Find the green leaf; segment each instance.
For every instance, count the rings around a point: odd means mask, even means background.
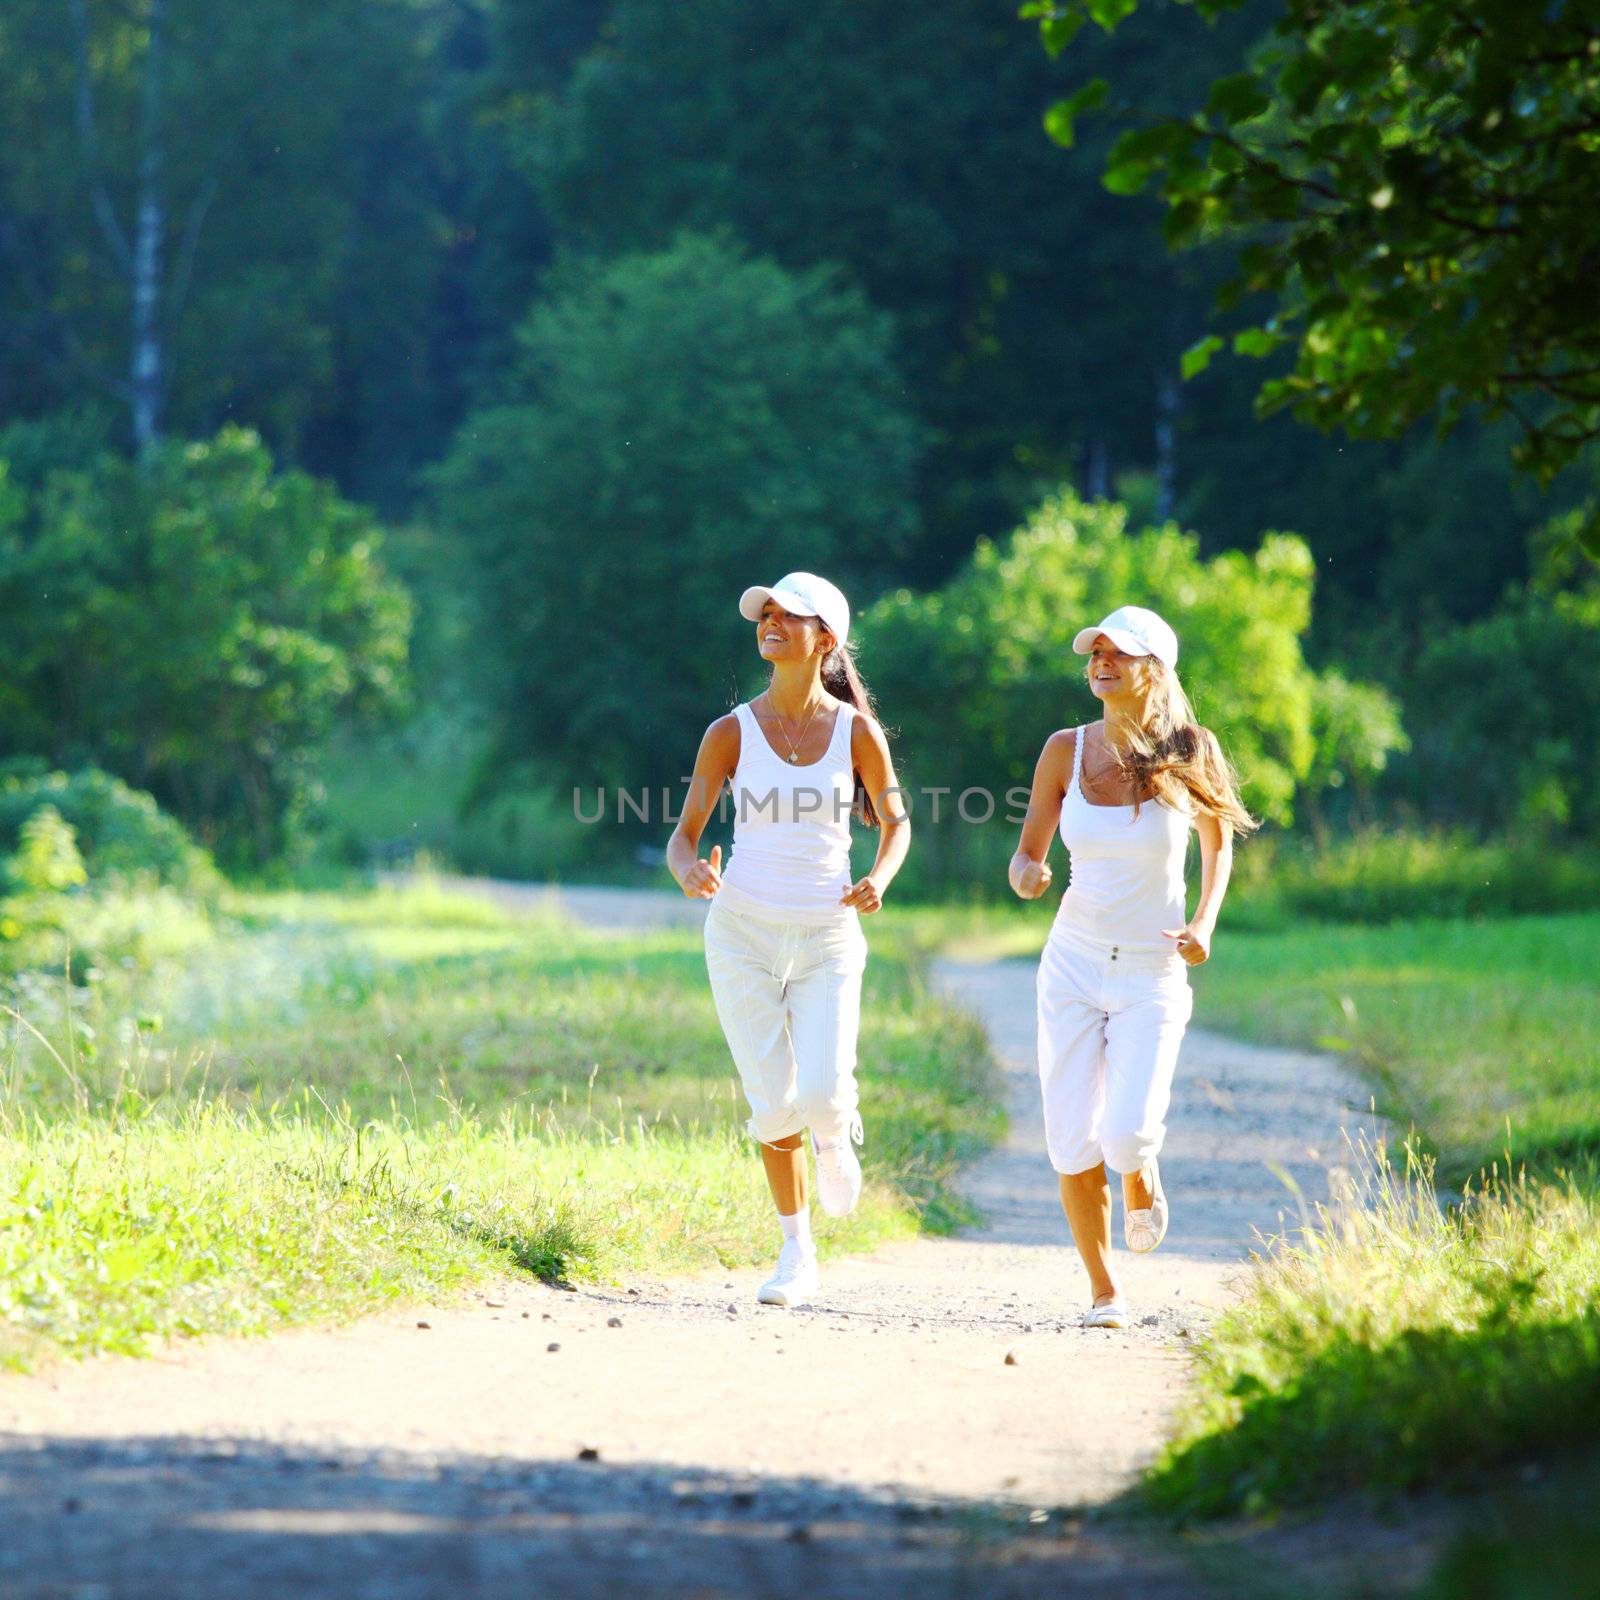
[[[1187,148],[1193,136],[1182,123],[1165,122],[1149,127],[1132,130],[1121,137],[1110,154],[1103,185],[1110,193],[1135,194],[1143,189],[1156,169]]]
[[[1166,243],[1172,248],[1180,248],[1192,243],[1201,230],[1205,215],[1205,207],[1199,199],[1184,198],[1171,205],[1165,218],[1163,230]]]
[[[1040,23],[1040,33],[1044,47],[1051,57],[1058,57],[1074,40],[1084,24],[1087,17],[1080,11],[1064,16],[1050,16]]]
[[[1255,328],[1241,331],[1233,338],[1233,350],[1236,355],[1254,358],[1262,358],[1270,354],[1281,341],[1278,336],[1263,328]]]
[[[1134,13],[1137,8],[1137,0],[1088,0],[1089,15],[1105,31],[1109,33],[1123,20]]]
[[[1110,164],[1102,180],[1103,187],[1110,193],[1129,196],[1138,194],[1147,186],[1154,169],[1152,163],[1127,161]]]
[[[1600,506],[1589,506],[1576,532],[1577,541],[1581,549],[1594,560],[1600,561]]]
[[[1208,368],[1214,355],[1224,347],[1224,340],[1218,335],[1209,335],[1201,339],[1184,351],[1181,360],[1181,373],[1185,380],[1191,379]]]
[[[1310,112],[1331,80],[1333,71],[1324,58],[1308,50],[1294,57],[1278,75],[1277,88],[1280,95],[1287,100],[1296,115],[1303,116]]]
[[[1231,126],[1258,116],[1268,109],[1271,102],[1255,75],[1247,72],[1220,79],[1212,85],[1207,102],[1207,111]]]
[[[1065,148],[1071,148],[1075,140],[1075,120],[1083,113],[1100,107],[1106,99],[1109,86],[1104,78],[1097,77],[1084,85],[1068,98],[1052,105],[1045,114],[1044,125],[1050,138]]]
[[[129,1241],[114,1246],[105,1252],[103,1259],[107,1283],[117,1285],[128,1282],[137,1277],[145,1265],[149,1255],[149,1249],[143,1242]]]

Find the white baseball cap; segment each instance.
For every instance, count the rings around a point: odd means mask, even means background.
[[[1176,667],[1179,650],[1178,639],[1173,629],[1155,612],[1139,606],[1122,606],[1110,613],[1098,625],[1081,629],[1073,640],[1074,651],[1082,656],[1090,653],[1095,639],[1103,634],[1124,654],[1153,656],[1169,668]]]
[[[818,616],[841,646],[845,643],[849,629],[850,609],[842,592],[831,582],[812,573],[797,571],[787,575],[771,586],[753,586],[744,590],[739,603],[740,614],[748,621],[759,621],[763,604],[770,600],[796,616]]]

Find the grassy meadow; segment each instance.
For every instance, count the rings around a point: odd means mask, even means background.
[[[1426,921],[1372,927],[1312,925],[1272,932],[1225,934],[1216,963],[1197,976],[1198,1017],[1204,1024],[1247,1037],[1291,1043],[1312,1043],[1347,1052],[1374,1087],[1381,1107],[1402,1129],[1414,1125],[1438,1160],[1442,1180],[1460,1182],[1497,1159],[1552,1172],[1585,1154],[1600,1154],[1600,913]]]
[[[0,1364],[23,1367],[62,1352],[140,1351],[155,1337],[217,1331],[243,1333],[334,1317],[517,1268],[560,1279],[763,1263],[772,1251],[770,1202],[742,1124],[744,1106],[711,1004],[696,931],[619,937],[587,932],[555,918],[512,915],[475,900],[420,891],[235,897],[225,905],[213,937],[161,962],[89,972],[79,985],[46,971],[19,983],[0,1054]],[[1001,1116],[982,1030],[929,994],[916,948],[876,929],[862,1048],[867,1189],[856,1215],[818,1228],[824,1250],[846,1250],[962,1219],[948,1182],[955,1165],[998,1134]]]

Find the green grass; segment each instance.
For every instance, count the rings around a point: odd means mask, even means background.
[[[1557,1186],[1498,1178],[1451,1209],[1440,1204],[1425,1164],[1398,1173],[1374,1157],[1360,1203],[1322,1214],[1320,1225],[1278,1248],[1253,1274],[1247,1293],[1220,1319],[1198,1354],[1194,1385],[1175,1437],[1147,1482],[1156,1505],[1187,1515],[1253,1513],[1284,1505],[1313,1506],[1356,1489],[1389,1493],[1457,1482],[1479,1483],[1502,1464],[1591,1449],[1600,1425],[1600,1214],[1593,1168]]]
[[[1548,1171],[1600,1150],[1600,914],[1465,921],[1430,921],[1368,928],[1305,926],[1274,934],[1223,931],[1212,963],[1195,975],[1198,1022],[1244,1037],[1346,1050],[1377,1092],[1381,1108],[1404,1129],[1414,1124],[1438,1158],[1445,1181],[1459,1182],[1497,1157]]]
[[[1370,924],[1427,919],[1471,919],[1589,911],[1600,905],[1600,850],[1572,843],[1555,844],[1530,836],[1504,842],[1479,840],[1465,832],[1370,828],[1343,835],[1318,848],[1307,838],[1277,834],[1248,841],[1238,852],[1236,878],[1230,897],[1235,922],[1280,929],[1301,921]]]
[[[259,1332],[290,1321],[321,1321],[509,1269],[567,1278],[763,1262],[771,1252],[771,1205],[742,1122],[746,1113],[712,1007],[697,933],[614,938],[429,892],[351,896],[261,895],[235,900],[211,944],[146,969],[101,971],[83,988],[44,973],[23,987],[25,1025],[13,1020],[0,1061],[0,1364],[28,1365],[54,1353],[144,1349],[152,1337],[206,1331]],[[929,993],[914,943],[876,923],[861,1055],[867,1189],[856,1214],[819,1228],[824,1250],[856,1249],[966,1216],[949,1183],[955,1167],[1001,1131],[992,1062],[979,1027]]]
[[[1508,1469],[1570,1457],[1581,1477],[1600,1433],[1600,1134],[1600,916],[1590,914],[1351,926],[1300,925],[1273,933],[1224,930],[1213,963],[1195,975],[1199,1023],[1261,1040],[1344,1050],[1401,1132],[1417,1131],[1406,1172],[1370,1162],[1363,1204],[1332,1214],[1273,1252],[1199,1353],[1192,1401],[1148,1488],[1157,1504],[1183,1515],[1215,1515],[1314,1505],[1354,1489],[1389,1493],[1455,1483],[1482,1488]],[[1511,1575],[1483,1595],[1533,1594]],[[1440,1585],[1472,1557],[1456,1551],[1440,1570]],[[1495,1571],[1514,1575],[1516,1557],[1503,1542]],[[1456,1197],[1441,1199],[1434,1186],[1434,1161]]]

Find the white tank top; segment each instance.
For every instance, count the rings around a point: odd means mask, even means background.
[[[1132,953],[1175,951],[1174,942],[1162,937],[1162,930],[1182,928],[1186,922],[1184,868],[1191,817],[1155,800],[1143,802],[1136,816],[1134,805],[1093,805],[1084,796],[1080,780],[1087,728],[1076,729],[1072,776],[1063,799],[1059,831],[1070,857],[1069,881],[1052,928]]]
[[[748,914],[808,925],[823,925],[853,919],[858,913],[838,903],[850,881],[850,819],[855,787],[851,742],[854,707],[840,703],[828,745],[818,762],[795,766],[774,752],[748,703],[735,706],[740,729],[740,754],[733,781],[734,823],[733,846],[717,898]]]

